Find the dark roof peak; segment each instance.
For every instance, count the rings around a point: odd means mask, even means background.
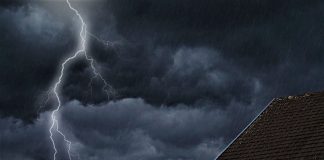
[[[273,99],[267,107],[246,128],[225,150],[218,158],[219,160],[228,159],[250,160],[257,159],[324,159],[324,92],[312,92],[297,96],[290,96]]]

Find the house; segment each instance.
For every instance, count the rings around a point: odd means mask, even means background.
[[[291,96],[283,98],[277,98],[271,101],[269,105],[244,129],[216,159],[219,160],[242,160],[277,159],[318,160],[324,160],[324,92],[319,93],[310,93],[299,96]]]

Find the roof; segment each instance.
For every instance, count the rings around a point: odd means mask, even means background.
[[[253,122],[226,148],[223,153],[218,156],[217,160],[233,160],[237,159],[241,160],[266,159],[318,159],[324,160],[324,92],[319,93],[310,93],[300,96],[291,96],[283,98],[275,98]]]

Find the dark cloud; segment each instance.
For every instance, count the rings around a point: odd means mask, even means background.
[[[106,76],[117,90],[121,97],[141,97],[152,104],[166,104],[170,105],[180,103],[190,104],[202,100],[209,100],[226,105],[234,98],[249,104],[256,88],[255,84],[262,88],[262,91],[268,98],[317,90],[324,86],[320,82],[324,76],[319,76],[310,80],[312,85],[301,86],[291,81],[291,77],[297,77],[294,81],[307,82],[304,77],[308,75],[310,70],[314,70],[316,75],[323,75],[321,70],[323,58],[321,45],[322,40],[321,21],[323,4],[316,0],[311,3],[303,1],[287,1],[283,2],[273,1],[215,1],[195,2],[190,3],[181,1],[166,2],[136,1],[106,1],[108,9],[106,13],[114,16],[102,16],[95,14],[101,21],[92,21],[99,26],[109,26],[129,43],[122,43],[118,51],[113,51],[115,55],[111,56],[112,51],[105,49],[99,44],[91,44],[93,54],[103,61],[100,62]],[[211,75],[224,76],[228,78],[222,83],[206,78]],[[187,61],[181,69],[174,68],[177,59],[174,59],[181,54],[182,61]],[[111,33],[103,32],[103,28],[93,31],[107,39]],[[199,59],[205,56],[209,60],[201,62]],[[204,68],[202,63],[206,63],[209,68]],[[190,62],[192,56],[198,60]],[[111,27],[111,19],[115,20]]]
[[[19,7],[27,3],[27,1],[21,0],[2,0],[0,3],[0,8],[10,8],[10,9],[14,8]]]
[[[50,159],[50,154],[43,154],[46,153],[51,153],[52,151],[49,142],[47,130],[48,126],[48,120],[44,114],[43,116],[36,120],[34,124],[25,125],[24,122],[19,119],[13,118],[12,117],[8,118],[4,118],[0,119],[0,127],[1,131],[0,142],[1,149],[0,154],[0,158],[4,160],[18,160],[22,159],[31,160],[39,160]]]
[[[94,34],[104,38],[118,39],[113,47],[106,47],[90,37],[90,52],[98,60],[98,64],[106,78],[116,90],[117,95],[112,98],[141,97],[147,102],[158,105],[162,104],[171,105],[183,103],[190,104],[200,101],[211,101],[221,104],[225,107],[233,99],[249,104],[256,88],[255,84],[262,86],[270,97],[308,90],[316,90],[319,80],[324,77],[319,76],[314,87],[302,89],[296,89],[295,84],[289,85],[287,90],[277,90],[272,88],[281,88],[280,83],[271,78],[286,75],[288,78],[276,79],[282,81],[289,81],[291,71],[299,72],[303,75],[308,74],[308,69],[315,69],[318,74],[322,73],[320,69],[323,58],[320,46],[315,46],[321,42],[320,32],[321,26],[319,19],[321,12],[313,9],[320,8],[321,4],[314,2],[305,5],[303,1],[279,3],[271,1],[251,1],[245,2],[213,1],[186,3],[179,1],[172,3],[140,1],[113,1],[103,2],[99,1],[90,6],[87,2],[74,3],[86,15]],[[3,19],[4,25],[2,31],[6,31],[7,39],[3,37],[3,44],[15,43],[19,46],[29,45],[30,49],[26,50],[33,55],[28,57],[40,57],[45,64],[41,67],[31,58],[25,58],[21,54],[22,50],[17,50],[15,54],[11,53],[12,59],[22,59],[32,64],[24,62],[23,73],[34,73],[38,76],[30,74],[31,78],[30,84],[25,82],[22,88],[15,89],[20,95],[20,99],[26,102],[26,106],[32,106],[40,91],[44,90],[51,83],[61,56],[70,52],[75,45],[71,45],[72,38],[77,32],[66,27],[66,17],[61,21],[54,18],[63,16],[43,2],[26,10],[8,11],[2,11]],[[107,99],[100,91],[100,84],[94,88],[92,97],[88,86],[90,73],[87,65],[82,63],[72,68],[63,91],[64,97],[92,103],[99,103]],[[20,74],[10,70],[2,73],[13,73],[17,78],[6,75],[15,85],[19,76],[30,76],[26,74]],[[4,53],[4,64],[10,60],[10,44],[3,47]],[[12,106],[15,97],[11,95],[3,106]],[[40,86],[31,85],[34,81],[42,78]],[[61,6],[59,10],[64,10],[64,3],[48,2]],[[36,47],[35,44],[46,42],[51,39],[49,43],[38,45],[43,47]],[[17,88],[12,85],[2,85],[9,89]],[[15,23],[28,23],[21,27]],[[98,13],[93,11],[93,7],[98,7]],[[35,71],[34,68],[41,69],[45,71]],[[52,54],[37,54],[44,53],[57,52]],[[2,114],[13,111],[9,109]],[[23,93],[32,91],[34,94]],[[302,66],[309,66],[307,70]],[[305,46],[299,45],[304,42]],[[110,9],[107,11],[105,5]],[[180,57],[181,61],[176,59]]]
[[[159,160],[166,159],[185,159],[202,160],[213,159],[216,155],[224,147],[224,141],[230,137],[221,130],[230,130],[231,126],[236,122],[228,118],[233,114],[233,109],[237,108],[241,105],[232,103],[232,109],[226,110],[211,110],[209,104],[202,105],[194,108],[183,105],[179,105],[167,108],[162,106],[158,108],[145,103],[142,99],[123,99],[123,100],[112,102],[98,106],[83,106],[79,101],[72,101],[67,103],[59,116],[61,128],[72,142],[72,157],[75,158],[100,160],[98,159],[122,159],[126,160],[139,158],[144,160],[153,159]],[[2,132],[0,144],[4,149],[0,151],[2,159],[29,159],[33,160],[50,159],[53,153],[49,137],[48,128],[50,124],[50,116],[49,112],[45,112],[36,120],[34,124],[24,124],[21,120],[13,118],[6,118],[0,119],[0,127]],[[64,144],[60,144],[58,155],[64,155]],[[58,139],[63,137],[56,136],[55,138]]]
[[[223,58],[220,52],[206,47],[189,48],[184,46],[176,49],[170,49],[163,47],[148,51],[129,50],[120,52],[114,64],[101,64],[107,67],[108,79],[115,88],[120,97],[142,97],[147,101],[154,104],[161,104],[172,105],[181,103],[188,104],[192,104],[201,101],[212,101],[223,104],[225,106],[233,99],[249,103],[254,87],[254,80],[249,77],[246,77],[237,71],[235,65],[231,66],[226,65],[228,62]],[[237,78],[233,79],[234,75]]]
[[[33,7],[29,7],[25,8],[18,8],[15,10],[1,10],[0,15],[0,19],[1,23],[0,30],[2,37],[0,40],[0,49],[1,53],[0,64],[0,78],[1,100],[0,104],[1,108],[0,115],[11,115],[28,119],[36,116],[36,104],[37,98],[42,92],[46,91],[46,87],[51,83],[57,68],[57,65],[61,57],[72,50],[74,41],[71,36],[72,34],[66,31],[66,24],[52,17],[47,11],[41,8]]]
[[[232,33],[243,28],[249,29],[249,28],[270,23],[286,23],[281,20],[289,17],[293,14],[300,12],[304,12],[316,6],[320,1],[312,1],[311,3],[304,1],[272,1],[268,0],[264,1],[255,0],[241,1],[229,0],[226,1],[222,0],[214,1],[210,0],[202,2],[194,1],[189,2],[181,0],[172,1],[172,3],[166,2],[141,0],[137,1],[125,0],[117,0],[106,5],[112,10],[113,14],[116,18],[117,24],[117,28],[123,35],[136,41],[138,37],[144,36],[146,38],[159,40],[158,42],[162,42],[170,44],[184,44],[194,44],[219,43],[228,36],[228,33]]]
[[[108,157],[111,159],[135,159],[139,158],[144,159],[212,159],[220,149],[226,135],[222,135],[221,130],[230,123],[227,113],[220,110],[215,110],[211,111],[201,106],[199,106],[205,109],[192,108],[182,105],[169,108],[157,108],[144,103],[142,99],[125,99],[113,103],[105,104],[98,107],[89,106],[85,107],[74,101],[66,105],[61,118],[64,119],[64,127],[72,131],[71,135],[78,144],[80,148],[80,154],[82,158],[86,159],[93,154],[93,159],[104,159]]]

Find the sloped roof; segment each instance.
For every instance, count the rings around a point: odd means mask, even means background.
[[[324,92],[319,93],[313,93],[300,96],[291,96],[284,98],[280,98],[274,99],[258,117],[233,141],[217,159],[218,160],[234,160],[273,159],[319,159],[324,160]]]

